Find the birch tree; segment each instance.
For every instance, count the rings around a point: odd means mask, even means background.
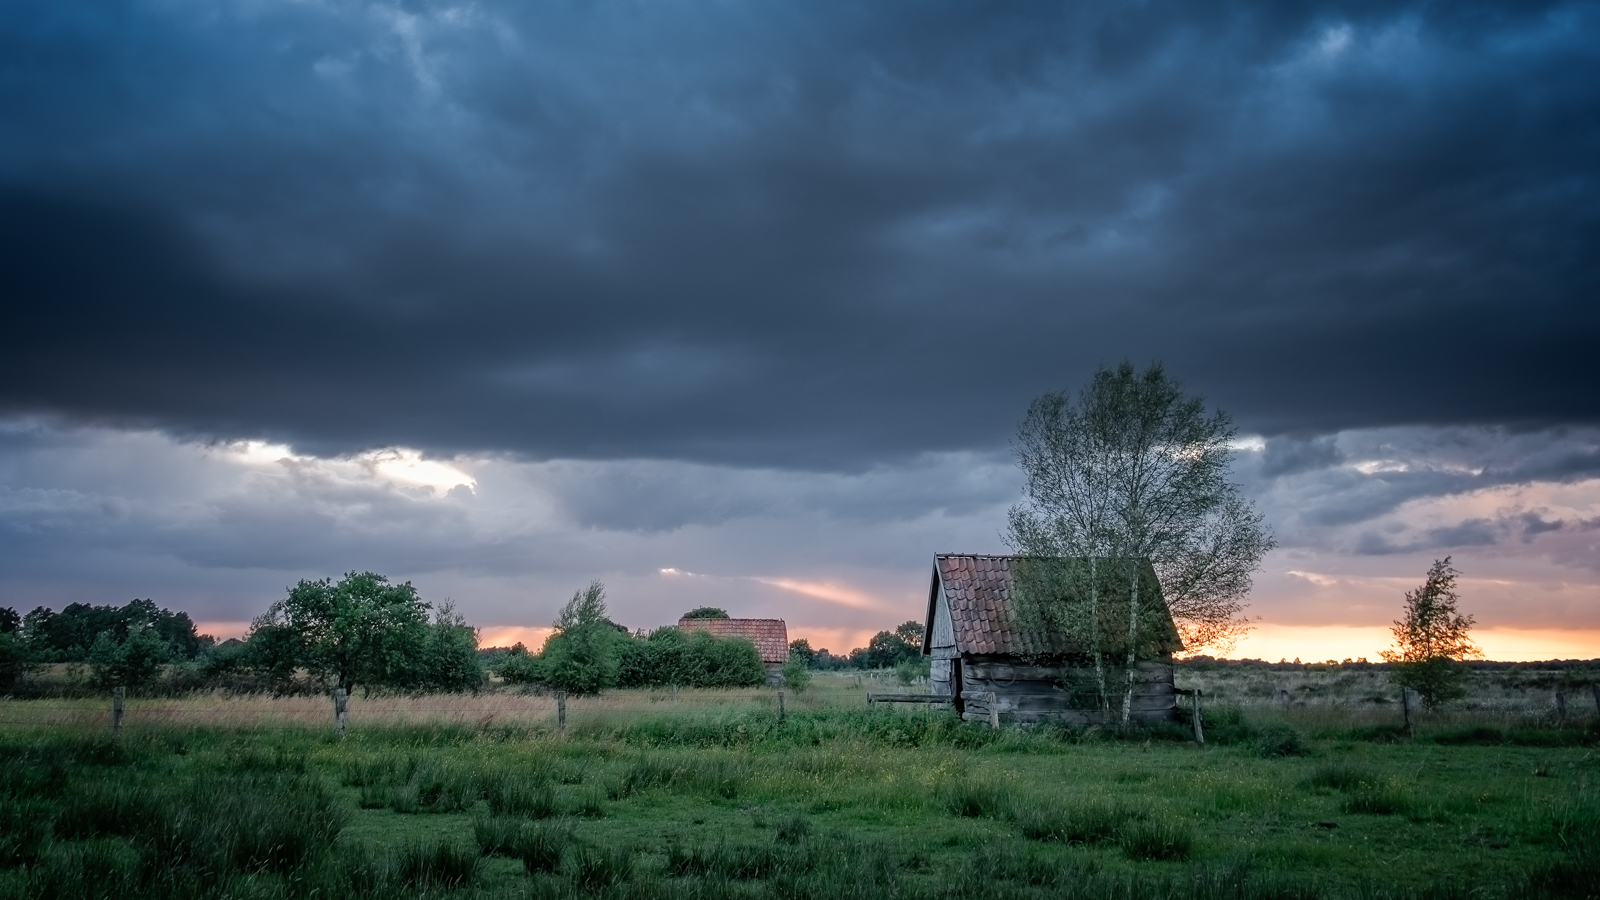
[[[1140,373],[1126,360],[1113,369],[1101,368],[1075,397],[1064,392],[1044,394],[1033,402],[1019,430],[1015,451],[1026,476],[1024,502],[1010,510],[1008,540],[1021,554],[1019,590],[1023,613],[1038,624],[1068,633],[1092,657],[1102,711],[1109,714],[1111,667],[1121,670],[1120,722],[1129,723],[1138,662],[1153,652],[1157,629],[1164,627],[1169,612],[1188,651],[1228,644],[1249,627],[1241,614],[1253,573],[1274,542],[1251,505],[1227,477],[1236,430],[1224,412],[1207,410],[1201,398],[1188,396],[1158,363]],[[1153,567],[1165,607],[1141,573],[1147,564]]]
[[[1469,672],[1459,664],[1466,659],[1481,659],[1483,654],[1469,636],[1475,622],[1473,616],[1459,613],[1456,580],[1460,574],[1448,556],[1433,563],[1422,586],[1404,594],[1405,618],[1391,623],[1397,649],[1380,651],[1382,658],[1391,664],[1394,683],[1417,690],[1430,710],[1443,702],[1464,696],[1463,681]]]

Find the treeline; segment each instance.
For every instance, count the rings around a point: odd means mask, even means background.
[[[447,602],[434,610],[410,583],[394,584],[374,572],[349,573],[343,579],[302,580],[254,621],[246,639],[220,642],[199,632],[187,613],[160,608],[149,599],[136,599],[122,607],[73,603],[58,612],[40,606],[25,615],[0,607],[0,691],[15,694],[44,690],[30,675],[51,664],[67,664],[88,675],[72,682],[96,690],[117,686],[173,694],[217,688],[236,692],[319,693],[339,687],[347,691],[461,692],[480,689],[491,671],[506,683],[590,694],[617,687],[742,687],[762,684],[768,674],[753,643],[745,639],[667,627],[635,633],[609,619],[600,582],[576,593],[555,622],[556,630],[536,653],[520,644],[508,649],[478,650],[476,632]],[[837,656],[802,639],[793,642],[783,678],[793,689],[803,690],[811,670],[896,668],[909,678],[927,668],[921,657],[922,625],[913,621],[875,635],[866,646]],[[726,611],[706,607],[690,611],[688,617],[728,618]]]
[[[895,668],[910,664],[922,665],[921,649],[924,633],[923,625],[915,621],[906,621],[892,631],[879,631],[869,641],[867,647],[854,649],[845,655],[834,655],[826,649],[812,649],[807,639],[798,639],[790,643],[791,655],[802,658],[809,669],[821,671],[852,669],[872,669]]]
[[[58,613],[42,607],[20,617],[11,609],[0,609],[0,689],[13,694],[26,685],[28,676],[47,665],[62,663],[86,667],[89,688],[123,687],[173,693],[210,689],[287,693],[322,692],[333,687],[413,691],[475,691],[487,678],[477,655],[477,632],[447,604],[433,611],[410,583],[391,585],[385,577],[369,572],[348,574],[343,580],[302,580],[252,624],[248,639],[222,642],[198,633],[188,614],[161,609],[149,600],[135,600],[123,607],[70,604]]]
[[[0,690],[11,691],[27,675],[50,663],[85,664],[92,673],[92,680],[98,687],[129,683],[130,673],[135,682],[147,681],[168,664],[193,664],[215,648],[215,638],[198,633],[188,614],[164,609],[147,599],[134,599],[122,607],[74,603],[57,612],[41,606],[21,616],[12,608],[0,608]]]

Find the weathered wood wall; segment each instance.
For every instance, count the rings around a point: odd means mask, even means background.
[[[974,661],[964,663],[962,670],[963,720],[987,723],[990,717],[989,692],[995,693],[1002,721],[1029,722],[1056,719],[1080,726],[1099,722],[1099,712],[1081,697],[1076,698],[1058,685],[1065,671],[1059,668],[1019,665],[998,661]],[[1177,707],[1172,664],[1164,659],[1143,662],[1137,668],[1131,715],[1134,721],[1147,723],[1176,719]],[[946,663],[942,686],[936,677],[932,685],[933,693],[950,694],[949,667]],[[1120,714],[1122,682],[1111,684],[1113,714]]]

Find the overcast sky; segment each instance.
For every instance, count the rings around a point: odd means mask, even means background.
[[[792,631],[840,651],[922,612],[935,551],[1003,552],[1004,511],[1020,497],[1009,439],[1033,395],[1080,385],[1099,364],[1157,361],[1241,427],[1235,474],[1279,537],[1251,600],[1262,626],[1239,652],[1273,657],[1375,656],[1401,598],[1437,557],[1452,554],[1492,656],[1600,656],[1600,8],[1595,4],[1049,4],[604,2],[581,4],[11,0],[0,9],[0,601],[21,608],[148,597],[235,632],[298,579],[371,568],[457,604],[493,643],[550,622],[562,601],[595,577],[607,582],[615,619],[647,628],[702,603],[788,619]]]

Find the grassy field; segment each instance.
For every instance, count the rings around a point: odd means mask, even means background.
[[[1499,678],[1499,694],[1480,684],[1473,706],[1428,717],[1416,741],[1406,739],[1371,672],[1271,673],[1237,670],[1180,674],[1220,702],[1207,711],[1208,745],[1193,746],[1180,726],[1132,735],[960,725],[945,711],[866,711],[862,691],[900,689],[889,679],[826,675],[805,696],[788,695],[782,722],[771,691],[620,692],[571,702],[566,733],[555,732],[552,699],[498,691],[472,697],[352,698],[348,737],[336,739],[326,699],[202,697],[129,701],[122,737],[108,737],[103,701],[0,701],[0,897],[386,897],[390,896],[1324,898],[1600,896],[1600,762],[1594,708],[1575,695],[1565,724],[1554,721],[1543,681]]]

